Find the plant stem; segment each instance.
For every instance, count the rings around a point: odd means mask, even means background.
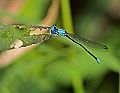
[[[70,6],[70,1],[68,0],[61,0],[61,9],[62,17],[63,21],[62,19],[63,23],[63,27],[67,30],[67,32],[73,33],[73,29],[72,18]]]

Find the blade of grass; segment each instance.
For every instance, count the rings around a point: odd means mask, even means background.
[[[70,1],[68,0],[61,0],[61,7],[62,17],[63,21],[62,19],[63,23],[63,25],[66,30],[71,33],[73,33],[73,29],[72,18],[70,6]]]
[[[71,50],[70,53],[71,54],[73,55],[70,57],[69,58],[72,68],[72,72],[71,70],[72,76],[72,82],[74,90],[75,93],[84,93],[84,90],[81,77],[78,71],[79,68],[77,64],[73,63],[75,62],[74,58],[75,60],[75,57],[73,57],[74,53],[75,52]],[[73,29],[72,18],[70,6],[70,0],[61,0],[61,8],[63,25],[66,30],[71,33],[73,33]]]
[[[72,51],[71,50],[71,54],[70,57],[71,55],[70,59],[71,69],[72,67],[71,71],[72,75],[72,83],[74,88],[74,92],[77,93],[85,93],[83,83],[82,77],[80,73],[78,72],[79,70],[79,65],[77,64],[79,64],[77,60],[76,58],[75,60],[76,56],[75,58],[76,52]]]

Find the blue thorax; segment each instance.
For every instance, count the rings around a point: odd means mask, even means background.
[[[65,36],[65,30],[63,29],[58,29],[58,34],[61,36]]]
[[[51,33],[54,34],[61,36],[65,36],[65,30],[64,29],[60,29],[55,26],[57,25],[53,25],[51,28]]]

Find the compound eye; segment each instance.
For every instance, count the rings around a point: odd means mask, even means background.
[[[56,25],[53,25],[53,26],[56,31]]]
[[[54,34],[56,34],[56,29],[57,31],[56,26],[57,25],[53,25],[51,29],[51,33]]]
[[[52,29],[56,29],[56,25],[54,25],[53,24]]]

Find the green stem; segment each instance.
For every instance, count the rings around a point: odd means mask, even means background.
[[[69,51],[71,52],[70,61],[71,66],[72,80],[72,84],[74,88],[74,93],[85,93],[84,89],[83,82],[81,75],[79,72],[79,68],[78,61],[75,56],[76,54],[77,53],[73,51]]]
[[[63,21],[62,19],[63,23],[64,28],[68,31],[67,32],[73,33],[73,29],[72,18],[70,6],[70,1],[68,0],[61,0],[61,9],[62,17]]]
[[[71,68],[72,72],[71,70],[72,76],[72,83],[74,90],[75,93],[84,93],[83,82],[81,77],[78,71],[79,71],[79,68],[77,64],[76,65],[77,59],[76,61],[74,60],[75,58],[74,54],[75,56],[74,51],[73,52],[71,49],[70,54],[72,54],[69,60],[70,60],[70,62],[72,69]],[[72,18],[70,4],[70,0],[61,0],[61,7],[62,19],[64,28],[68,31],[66,32],[73,33],[73,29]]]

